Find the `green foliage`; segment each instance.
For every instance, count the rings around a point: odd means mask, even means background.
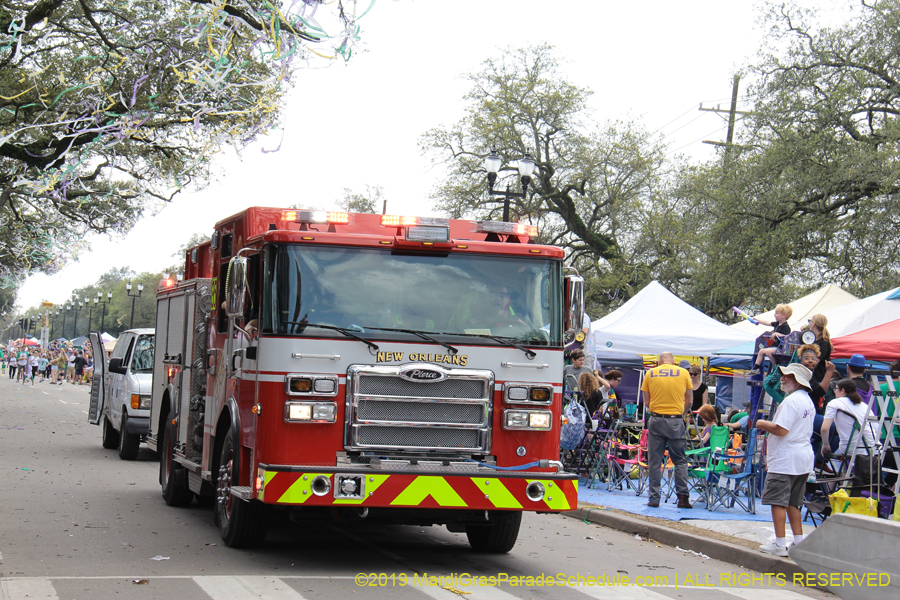
[[[504,167],[494,188],[502,190],[507,184],[514,193],[519,189],[515,161],[527,152],[533,157],[537,166],[526,196],[512,200],[511,219],[539,224],[539,241],[564,246],[569,252],[569,259],[587,279],[589,308],[602,312],[634,294],[653,278],[681,275],[682,268],[672,268],[670,261],[684,259],[683,216],[664,203],[667,174],[663,150],[638,123],[618,121],[595,125],[586,109],[591,92],[568,81],[560,72],[559,63],[551,46],[541,45],[504,53],[499,59],[486,59],[481,70],[468,76],[473,86],[465,98],[468,104],[464,117],[450,128],[436,128],[423,135],[421,147],[448,163],[449,177],[436,189],[436,207],[454,218],[500,219],[504,197],[488,195],[484,157],[493,149],[503,157]]]
[[[365,193],[357,193],[348,188],[344,188],[344,197],[339,205],[341,209],[350,212],[374,214],[379,213],[385,201],[383,190],[380,186],[373,186],[366,185]]]
[[[787,5],[772,6],[767,17],[772,32],[758,63],[750,69],[757,81],[750,94],[757,98],[727,172],[717,165],[707,165],[682,179],[684,195],[706,210],[709,235],[697,279],[710,293],[713,312],[746,300],[770,307],[789,298],[792,289],[810,289],[832,281],[861,296],[897,286],[900,246],[889,241],[900,227],[900,167],[896,158],[900,149],[900,31],[900,3],[894,0],[855,6],[848,21],[836,29],[816,26],[812,14]]]
[[[69,250],[82,246],[87,231],[125,233],[145,211],[166,202],[187,185],[202,185],[209,177],[210,158],[224,146],[242,147],[278,125],[287,83],[296,67],[310,57],[310,46],[334,44],[336,53],[347,57],[359,30],[341,4],[318,11],[320,18],[333,10],[341,33],[333,41],[312,17],[314,6],[296,2],[282,10],[272,4],[240,0],[42,0],[36,3],[6,2],[0,16],[0,286],[15,285],[31,271],[55,272],[66,262]]]

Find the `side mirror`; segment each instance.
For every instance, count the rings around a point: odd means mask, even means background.
[[[227,291],[227,301],[226,314],[230,317],[235,317],[242,316],[244,312],[244,306],[246,287],[247,261],[246,257],[236,256],[230,260],[228,269],[226,285]]]
[[[108,364],[108,369],[111,373],[122,374],[126,374],[127,370],[127,366],[123,366],[121,358],[111,358]]]
[[[566,298],[565,331],[566,335],[571,335],[583,328],[584,302],[584,279],[578,275],[567,275],[565,279],[564,289]]]

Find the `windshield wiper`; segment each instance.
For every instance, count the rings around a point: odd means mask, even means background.
[[[368,327],[365,329],[394,332],[406,333],[415,335],[422,339],[436,343],[448,349],[452,356],[458,354],[458,349],[451,345],[435,338],[423,332],[409,329],[390,328]]]
[[[379,351],[379,346],[372,342],[355,334],[346,328],[328,325],[303,322],[283,321],[286,323],[306,327],[313,327],[326,329],[336,331],[346,336],[347,337],[355,339],[364,343],[368,346],[376,351]]]
[[[461,333],[451,332],[440,332],[441,334],[474,337],[487,338],[517,349],[525,353],[528,359],[531,360],[536,357],[536,353],[529,349],[521,345],[514,342],[509,338],[497,336],[480,334]]]

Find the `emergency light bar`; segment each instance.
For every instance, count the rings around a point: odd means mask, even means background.
[[[319,223],[348,224],[350,221],[350,215],[346,212],[342,212],[315,210],[286,210],[282,211],[282,219],[289,222],[308,223]]]
[[[426,226],[449,227],[449,219],[444,218],[432,217],[398,216],[400,215],[382,215],[381,222],[381,226],[413,226],[417,225]]]
[[[419,241],[429,243],[449,243],[449,219],[433,217],[422,217],[391,215],[382,215],[381,224],[386,227],[405,227],[405,240],[410,241]]]
[[[492,221],[476,221],[471,223],[470,231],[480,233],[490,233],[510,235],[525,235],[531,237],[537,236],[537,226],[519,223]]]

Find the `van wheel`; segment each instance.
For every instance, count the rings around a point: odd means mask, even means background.
[[[138,456],[140,440],[140,435],[127,432],[128,420],[127,413],[123,412],[121,427],[119,434],[119,438],[118,453],[121,460],[135,460]]]
[[[471,547],[474,551],[489,553],[508,553],[516,543],[521,523],[522,513],[514,511],[504,511],[502,512],[492,512],[491,517],[491,523],[484,525],[466,525],[466,534]]]
[[[234,449],[233,432],[229,431],[223,442],[219,462],[219,473],[217,485],[216,521],[219,526],[221,537],[229,547],[242,548],[257,546],[265,539],[267,526],[267,506],[258,500],[242,500],[231,494],[232,484],[238,482],[239,457]]]
[[[109,420],[105,415],[103,418],[102,431],[102,446],[106,449],[116,449],[119,445],[119,432],[116,431]]]
[[[183,467],[174,461],[175,425],[171,422],[175,419],[174,411],[170,410],[164,430],[164,437],[160,446],[161,450],[160,459],[160,480],[163,498],[168,506],[186,506],[191,502],[193,495],[187,484],[187,474]]]

